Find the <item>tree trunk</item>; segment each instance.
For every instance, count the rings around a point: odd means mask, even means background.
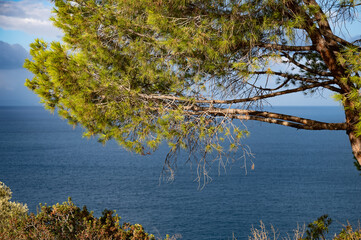
[[[349,106],[353,104],[345,104],[345,110],[346,122],[348,126],[347,132],[346,132],[349,137],[350,142],[353,153],[354,156],[360,165],[361,165],[361,136],[357,136],[356,131],[356,125],[359,121],[360,117],[358,111],[356,111],[349,109]]]
[[[348,131],[348,133],[347,133],[349,137],[352,149],[354,156],[360,165],[361,165],[361,136],[357,137],[354,131]]]

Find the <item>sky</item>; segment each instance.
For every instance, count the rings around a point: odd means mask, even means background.
[[[37,38],[43,39],[47,41],[61,40],[62,32],[55,28],[49,20],[51,15],[52,5],[48,0],[18,0],[14,1],[4,0],[0,0],[0,106],[40,106],[40,99],[33,93],[24,86],[26,78],[32,79],[32,74],[22,67],[25,59],[29,57],[29,44]]]
[[[49,42],[52,41],[61,41],[62,36],[62,32],[53,26],[49,19],[53,5],[50,1],[44,0],[0,0],[0,106],[40,106],[39,98],[24,86],[26,78],[32,79],[32,74],[22,67],[25,58],[29,58],[28,52],[30,48],[29,45],[34,39],[39,38]],[[332,99],[330,92],[326,91],[320,96],[305,96],[301,93],[288,95],[270,99],[269,103],[275,106],[280,105],[288,106],[292,105],[297,106],[338,106],[339,104]],[[351,27],[347,38],[351,39],[361,35],[361,24],[356,25]]]

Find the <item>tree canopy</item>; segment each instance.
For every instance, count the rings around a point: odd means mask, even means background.
[[[345,0],[165,0],[55,0],[53,23],[65,33],[62,42],[47,43],[39,39],[31,44],[32,59],[26,61],[25,67],[34,73],[34,78],[26,82],[27,86],[40,96],[46,108],[57,111],[72,124],[79,124],[86,129],[86,136],[97,136],[101,143],[113,138],[125,148],[141,154],[147,154],[158,148],[164,140],[169,144],[170,151],[166,158],[164,170],[173,175],[176,154],[181,148],[189,151],[190,160],[196,161],[199,173],[207,174],[207,155],[214,154],[221,164],[226,164],[233,153],[242,157],[248,152],[240,140],[247,134],[247,129],[235,121],[254,120],[309,130],[344,130],[349,136],[354,155],[361,164],[360,86],[360,39],[347,40],[347,25],[358,20],[359,1]],[[261,110],[269,98],[297,92],[318,93],[324,89],[331,90],[344,107],[346,122],[331,123]]]

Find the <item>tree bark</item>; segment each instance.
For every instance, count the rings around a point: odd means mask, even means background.
[[[309,17],[305,11],[296,7],[300,6],[293,2],[293,7],[304,15],[307,23],[305,29],[309,35],[310,38],[317,51],[320,55],[340,88],[342,94],[347,98],[350,96],[354,87],[353,83],[349,80],[346,82],[341,79],[346,76],[347,76],[345,67],[338,61],[336,52],[340,53],[340,39],[335,37],[334,36],[326,15],[315,0],[303,0],[306,5],[316,7],[318,8],[313,17]],[[346,132],[349,138],[353,154],[359,164],[361,165],[361,136],[357,136],[358,132],[356,127],[360,120],[360,110],[355,109],[355,105],[350,99],[346,99],[343,103],[344,107],[347,128]],[[314,27],[314,19],[316,20],[318,27]]]
[[[351,109],[350,108],[351,104],[347,103],[346,102],[344,106],[345,110],[346,123],[348,126],[348,128],[346,132],[349,137],[350,142],[353,154],[359,164],[361,165],[361,136],[357,136],[356,129],[356,125],[359,121],[359,114],[358,112]]]
[[[361,136],[359,136],[357,137],[355,132],[353,131],[348,131],[347,134],[348,134],[352,149],[353,153],[354,156],[360,165],[361,165]]]

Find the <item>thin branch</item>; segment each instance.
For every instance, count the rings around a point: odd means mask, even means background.
[[[291,64],[292,63],[301,69],[313,74],[316,74],[322,76],[332,76],[332,73],[328,72],[320,71],[322,72],[317,71],[297,62],[294,58],[287,53],[286,52],[282,52],[283,56],[290,60]]]
[[[291,79],[301,81],[303,82],[316,84],[320,82],[318,82],[313,79],[301,77],[299,75],[284,73],[280,72],[266,71],[259,71],[257,72],[252,72],[252,74],[263,75],[275,75],[283,77],[287,79]],[[335,92],[342,93],[344,92],[339,88],[329,85],[332,84],[336,84],[336,82],[332,80],[326,79],[325,80],[330,80],[328,81],[327,82],[328,84],[323,85],[322,87],[326,88]],[[322,83],[327,83],[326,82],[321,82]],[[320,78],[319,80],[321,80]]]
[[[245,83],[251,86],[256,89],[263,91],[275,91],[280,89],[286,85],[292,80],[290,79],[285,80],[282,84],[281,84],[278,86],[274,88],[264,88],[260,86],[257,86],[248,82]]]
[[[278,44],[266,43],[260,42],[249,45],[251,44],[245,42],[241,42],[234,46],[235,47],[231,50],[236,51],[240,49],[244,50],[245,48],[249,48],[256,47],[269,49],[283,51],[296,51],[300,52],[305,51],[303,52],[310,51],[316,51],[316,47],[315,45],[305,46],[297,46]]]
[[[263,43],[259,43],[259,44],[254,45],[258,47],[269,48],[284,51],[311,51],[316,50],[316,46],[313,45],[309,46],[294,46],[278,44]]]
[[[140,97],[147,99],[168,100],[183,102],[205,103],[206,104],[231,104],[247,102],[255,101],[269,98],[287,94],[292,93],[303,91],[310,89],[328,85],[334,83],[334,81],[327,81],[323,82],[317,83],[311,85],[307,85],[292,89],[285,90],[283,91],[275,92],[263,95],[240,99],[224,100],[200,100],[188,98],[182,98],[174,96],[166,95],[158,95],[150,94],[152,95],[143,94],[139,94]]]

